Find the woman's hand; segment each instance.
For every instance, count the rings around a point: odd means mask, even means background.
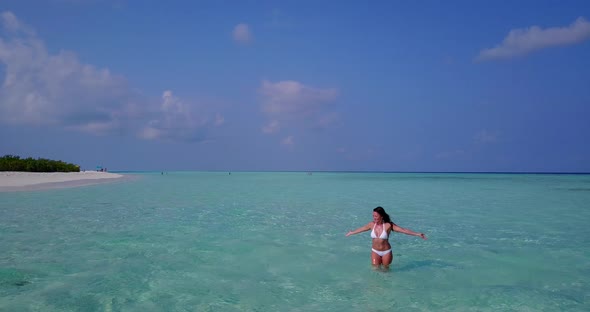
[[[423,239],[426,240],[427,239],[424,233],[421,233],[417,236],[419,236]]]
[[[372,226],[373,222],[369,222],[368,224],[355,230],[351,231],[349,231],[346,235],[347,237],[353,235],[370,230]]]

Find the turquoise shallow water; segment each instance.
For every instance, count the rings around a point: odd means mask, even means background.
[[[400,311],[589,311],[590,305],[590,175],[453,174],[349,173],[277,173],[171,172],[163,176],[159,173],[139,173],[136,180],[76,188],[0,194],[0,311]],[[401,234],[391,235],[394,258],[391,272],[374,272],[370,266],[370,238],[368,232],[347,238],[344,233],[371,221],[372,208],[382,205],[397,224],[429,235],[427,241]]]

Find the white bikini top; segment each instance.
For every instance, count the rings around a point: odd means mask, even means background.
[[[384,223],[382,225],[382,231],[379,237],[378,238],[383,239],[388,239],[388,234],[385,228]],[[377,237],[375,231],[376,223],[375,223],[372,231],[371,232],[371,237],[373,238],[377,238]]]

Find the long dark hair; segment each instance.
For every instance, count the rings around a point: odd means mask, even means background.
[[[378,213],[383,219],[383,222],[386,223],[390,223],[392,226],[395,225],[391,220],[390,217],[381,206],[379,206],[375,208],[374,207],[373,211]]]

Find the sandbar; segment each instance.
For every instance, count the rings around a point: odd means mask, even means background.
[[[107,172],[88,171],[80,172],[70,172],[66,173],[62,172],[40,173],[34,172],[17,172],[5,171],[0,173],[0,192],[13,191],[23,191],[47,189],[74,187],[117,181],[125,177],[124,175]]]

